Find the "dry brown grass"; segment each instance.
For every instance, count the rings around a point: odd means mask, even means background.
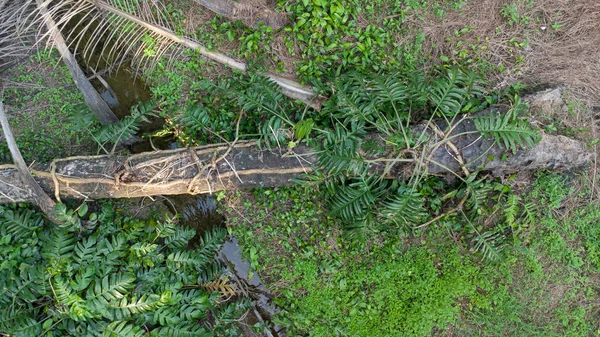
[[[492,79],[500,87],[519,81],[536,86],[565,85],[577,93],[578,97],[594,105],[600,105],[600,2],[596,0],[546,0],[524,1],[490,0],[477,0],[465,5],[462,11],[450,11],[444,17],[443,22],[435,18],[427,19],[423,31],[432,43],[427,52],[434,55],[452,55],[459,41],[463,44],[462,49],[471,44],[478,46],[477,57],[494,65],[503,64],[509,70],[504,73],[489,74]],[[508,4],[515,4],[520,15],[529,19],[525,23],[511,23],[500,12]],[[454,36],[454,29],[459,30],[472,25],[472,30],[459,37]],[[515,47],[511,39],[529,42],[526,48]]]

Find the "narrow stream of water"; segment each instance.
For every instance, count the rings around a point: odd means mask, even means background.
[[[271,318],[281,310],[272,303],[271,295],[256,273],[252,272],[252,276],[250,279],[251,270],[249,262],[243,258],[241,249],[238,244],[237,239],[230,235],[219,251],[216,258],[226,264],[231,271],[238,285],[244,289],[238,289],[238,291],[253,300],[252,308],[240,326],[246,337],[264,336],[271,337],[285,337],[283,328],[275,324],[270,324]],[[174,207],[176,212],[182,215],[181,225],[192,227],[197,230],[199,236],[205,231],[215,227],[224,227],[226,219],[217,212],[217,206],[215,201],[211,196],[201,195],[195,196],[184,195],[169,197],[169,206]],[[267,321],[269,329],[260,334],[256,334],[250,327],[257,323]]]

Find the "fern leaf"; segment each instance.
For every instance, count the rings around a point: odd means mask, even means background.
[[[536,204],[532,202],[528,202],[530,203],[525,203],[523,206],[523,214],[524,224],[528,226],[530,226],[534,224],[537,220],[538,214],[538,209]]]
[[[216,227],[212,229],[205,231],[204,235],[200,238],[199,242],[199,246],[197,251],[198,255],[203,256],[206,261],[211,260],[214,256],[217,249],[223,244],[227,234],[226,230],[224,228]]]
[[[312,118],[308,118],[308,119],[298,121],[294,126],[295,134],[295,138],[299,140],[300,140],[308,136],[311,132],[315,124],[314,120]]]
[[[359,175],[367,169],[363,158],[351,149],[344,148],[337,151],[328,151],[326,150],[320,153],[318,158],[320,166],[329,174],[337,175],[343,172],[347,172],[351,174],[355,174]]]
[[[111,310],[112,313],[110,319],[124,320],[127,319],[133,315],[148,312],[164,304],[160,299],[160,296],[154,294],[146,295],[145,294],[138,298],[134,297],[129,300],[126,296],[119,300],[111,302],[108,306]]]
[[[96,272],[96,268],[93,266],[89,266],[84,269],[80,269],[78,273],[75,276],[75,280],[70,282],[71,287],[76,291],[82,291],[86,289],[92,281],[94,276]]]
[[[225,275],[224,277],[221,277],[211,282],[201,284],[202,287],[211,292],[220,292],[224,296],[231,296],[235,295],[235,288],[229,282],[229,276]]]
[[[172,248],[183,248],[187,246],[189,241],[196,235],[196,230],[192,228],[188,228],[176,227],[173,224],[173,231],[168,234],[165,233],[162,237],[164,237],[164,242],[167,247]]]
[[[485,136],[492,136],[497,144],[502,147],[515,153],[519,147],[533,147],[542,138],[537,132],[531,129],[528,122],[523,120],[517,119],[514,115],[514,109],[510,109],[503,117],[499,114],[492,113],[486,116],[478,116],[474,121],[477,130]]]
[[[184,322],[186,323],[181,323],[174,326],[162,327],[156,329],[151,332],[151,336],[162,337],[162,336],[177,337],[211,337],[214,335],[202,327],[192,323]]]
[[[80,266],[88,265],[89,264],[93,264],[96,256],[96,245],[97,241],[96,237],[92,236],[77,243],[74,250],[74,262]]]
[[[104,306],[111,301],[122,298],[128,293],[130,289],[134,286],[135,276],[129,273],[119,273],[106,276],[101,279],[96,279],[93,287],[89,287],[86,294],[86,299],[94,304],[96,308]]]
[[[179,118],[179,122],[186,127],[193,130],[201,130],[209,124],[210,120],[209,111],[204,105],[198,103],[188,106],[188,107],[183,115]]]
[[[223,274],[225,267],[222,262],[214,261],[212,264],[206,265],[200,273],[198,280],[199,283],[207,283],[211,282],[216,279],[217,279]]]
[[[350,222],[365,215],[365,212],[374,204],[376,199],[382,194],[382,186],[376,187],[373,184],[363,181],[346,186],[343,186],[338,189],[331,202],[332,206],[331,214],[339,216],[345,221]]]
[[[130,250],[130,254],[138,258],[140,258],[154,251],[159,246],[156,244],[152,244],[144,242],[138,242],[130,247],[129,250]]]
[[[473,251],[478,252],[482,254],[484,258],[493,261],[497,261],[502,260],[503,257],[501,253],[504,247],[504,236],[500,232],[494,231],[488,231],[484,233],[476,235],[474,239],[474,244]]]
[[[397,193],[384,203],[384,206],[380,213],[383,218],[404,225],[412,225],[421,223],[423,218],[427,215],[420,195],[406,188],[400,188]]]
[[[178,251],[172,253],[168,255],[166,260],[167,266],[173,269],[185,268],[191,266],[200,266],[207,263],[209,260],[205,258],[199,254],[195,254],[195,252],[189,251]]]
[[[519,207],[521,199],[520,197],[514,194],[508,196],[505,207],[503,213],[505,220],[506,224],[514,230],[517,222],[517,217],[520,207]]]
[[[445,77],[434,79],[430,88],[429,99],[433,104],[435,114],[443,116],[453,116],[461,112],[462,106],[468,97],[467,91],[461,87],[463,77],[461,72],[456,68],[450,68]]]
[[[70,257],[74,248],[74,243],[75,239],[72,234],[68,233],[66,230],[53,230],[50,235],[44,238],[44,245],[42,251],[42,257],[49,259],[57,259],[66,258]]]
[[[130,324],[126,321],[117,321],[109,323],[103,332],[103,337],[139,337],[143,336],[145,332],[139,327],[132,324]]]
[[[14,240],[18,240],[23,237],[28,236],[43,226],[43,218],[29,210],[15,211],[7,209],[3,209],[1,213],[2,217],[0,221],[2,226],[5,227],[7,234],[12,236]]]

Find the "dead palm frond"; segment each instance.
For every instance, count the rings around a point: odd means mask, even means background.
[[[0,73],[4,70],[18,59],[28,56],[32,43],[35,39],[35,33],[30,30],[25,30],[19,29],[22,25],[25,19],[32,10],[31,4],[23,4],[22,2],[9,0],[0,0]]]
[[[35,0],[26,0],[16,12],[21,19],[13,20],[14,27],[10,27],[17,33],[28,32],[37,27],[41,33],[45,21],[54,20],[61,31],[66,31],[69,26],[71,31],[66,38],[73,50],[85,58],[89,57],[100,49],[100,55],[104,55],[111,62],[118,62],[128,56],[133,56],[137,68],[153,68],[159,61],[161,56],[168,52],[176,54],[190,48],[208,58],[245,73],[247,65],[221,53],[210,51],[191,37],[177,34],[165,9],[159,1],[149,0],[107,0],[65,0],[57,1],[47,0],[36,6]],[[319,103],[315,98],[312,88],[304,86],[299,83],[271,74],[264,74],[280,86],[286,95],[318,108]],[[38,41],[50,41],[48,33],[38,34]],[[47,8],[43,14],[38,8]],[[2,23],[0,27],[10,25]],[[5,52],[0,49],[0,56]],[[31,13],[23,18],[26,12]]]

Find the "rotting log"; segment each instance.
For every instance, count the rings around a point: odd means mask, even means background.
[[[89,81],[82,70],[79,66],[74,55],[70,51],[59,29],[47,10],[47,2],[37,0],[37,4],[39,9],[40,14],[44,17],[44,21],[47,27],[49,34],[60,54],[62,59],[72,76],[77,87],[81,92],[87,105],[98,119],[102,125],[107,125],[119,122],[118,118],[112,111],[108,105],[101,97]]]
[[[261,150],[254,141],[240,141],[234,145],[218,144],[199,147],[141,153],[129,156],[114,156],[106,155],[58,159],[49,164],[36,164],[31,170],[36,180],[48,194],[64,197],[96,199],[107,198],[123,198],[164,195],[210,193],[221,190],[292,185],[292,181],[311,171],[317,160],[314,150],[303,145],[298,145],[291,151],[277,151]],[[423,165],[427,174],[444,175],[450,170],[458,174],[465,171],[483,170],[494,176],[525,170],[556,169],[573,169],[585,166],[592,161],[593,156],[584,143],[562,136],[543,135],[541,140],[534,148],[520,150],[514,155],[501,149],[490,140],[471,133],[463,136],[458,136],[440,146],[426,146],[422,153],[426,154],[423,160],[414,160]],[[0,203],[33,201],[31,194],[21,187],[18,173],[13,165],[0,166]],[[385,170],[390,178],[404,178],[414,173],[415,163],[395,163],[389,167],[391,160],[383,160],[372,163],[372,170],[381,172]],[[473,123],[466,119],[447,138],[475,129]],[[430,140],[427,144],[439,144],[440,135],[429,130]],[[397,154],[389,150],[386,158],[394,158]],[[376,134],[373,139],[379,138]]]
[[[240,20],[247,26],[254,28],[257,27],[258,21],[274,29],[278,29],[283,28],[289,21],[289,14],[276,12],[264,6],[257,6],[253,4],[250,4],[228,0],[194,0],[199,4],[215,13],[227,18],[233,21]]]

